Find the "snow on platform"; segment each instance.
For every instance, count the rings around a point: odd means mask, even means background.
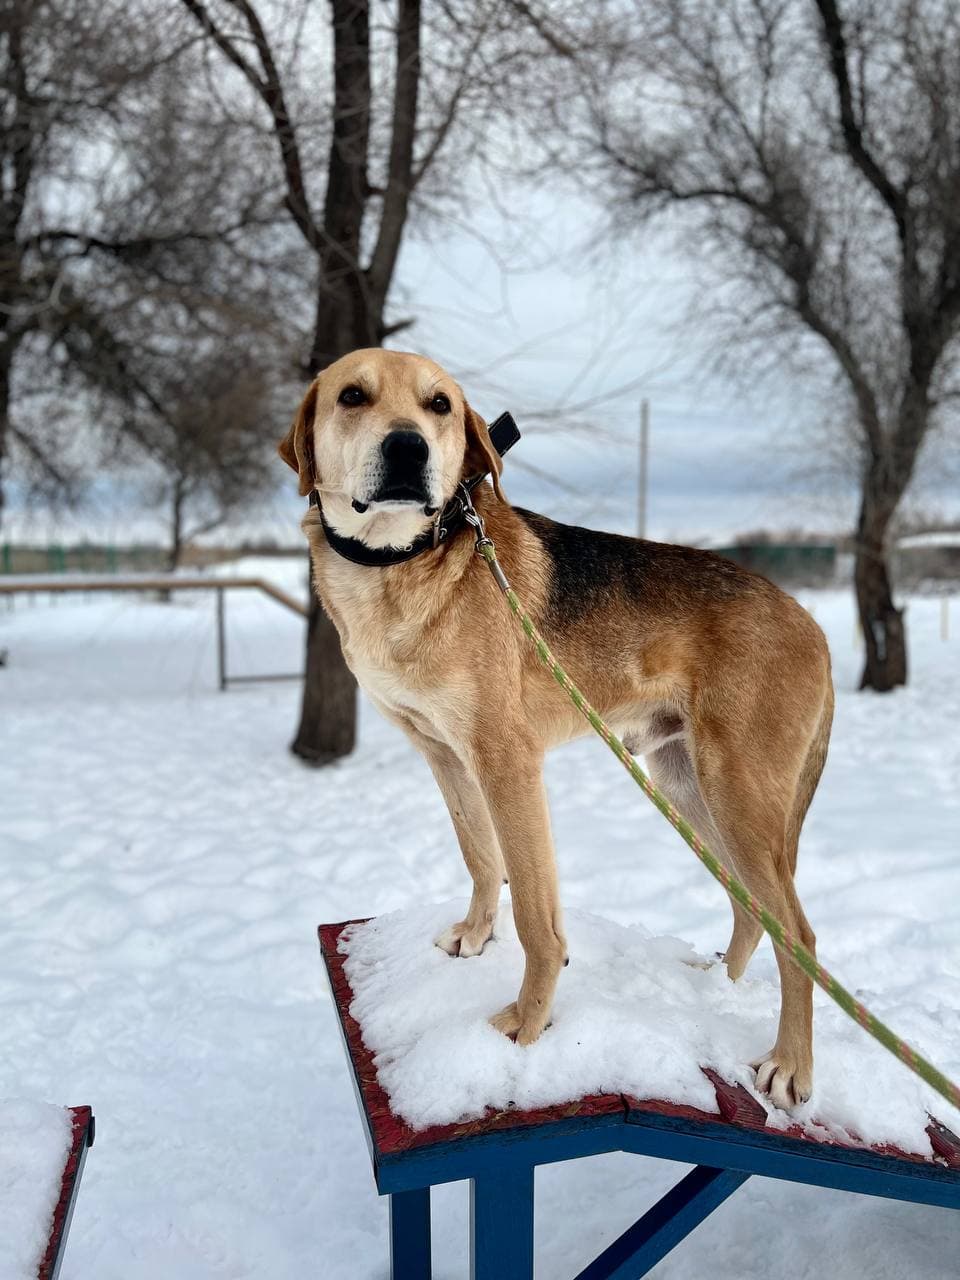
[[[38,1102],[0,1099],[0,1280],[35,1280],[48,1245],[55,1210],[60,1199],[64,1167],[73,1144],[73,1114],[60,1107]]]
[[[461,961],[428,944],[466,911],[466,900],[438,906],[407,908],[346,929],[339,948],[347,955],[344,971],[355,996],[349,1012],[358,1022],[393,1110],[414,1129],[477,1119],[489,1111],[538,1109],[596,1094],[622,1094],[683,1104],[716,1113],[715,1089],[700,1067],[711,1067],[724,1079],[745,1085],[766,1107],[770,1129],[801,1123],[809,1134],[930,1156],[929,1115],[950,1108],[825,997],[818,1000],[815,1092],[808,1103],[786,1114],[755,1092],[749,1063],[770,1048],[775,1040],[779,993],[777,982],[748,976],[732,984],[723,965],[676,938],[651,936],[642,926],[625,927],[578,910],[564,916],[571,965],[562,973],[550,1026],[534,1045],[522,1049],[489,1026],[488,1016],[515,998],[523,974],[523,956],[508,905],[501,908],[494,937],[480,956]]]

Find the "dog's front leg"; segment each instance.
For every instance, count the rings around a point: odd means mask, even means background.
[[[464,860],[473,880],[473,890],[466,918],[449,926],[434,942],[451,956],[469,957],[479,955],[492,935],[505,871],[497,838],[483,794],[462,761],[449,746],[421,732],[408,721],[402,726],[429,764],[448,807]]]
[[[515,922],[526,960],[522,985],[517,1000],[492,1018],[492,1025],[523,1045],[534,1042],[548,1023],[557,979],[567,957],[559,900],[556,866],[542,772],[542,754],[518,752],[515,738],[509,750],[495,756],[483,750],[477,762],[477,774],[499,841],[509,881]]]

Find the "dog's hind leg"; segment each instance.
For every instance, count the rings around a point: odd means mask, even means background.
[[[739,765],[731,742],[724,743],[715,730],[712,739],[697,743],[697,770],[702,792],[738,878],[809,951],[815,952],[815,937],[798,900],[793,881],[792,853],[787,844],[789,812],[771,793],[760,791],[749,770]],[[781,1005],[778,1032],[774,1048],[757,1062],[757,1087],[768,1093],[775,1104],[785,1109],[810,1097],[813,1077],[813,983],[778,947],[776,954],[780,977]]]
[[[676,740],[647,755],[646,762],[651,779],[718,857],[726,860],[729,856],[702,796],[692,760],[684,742]],[[732,937],[723,957],[730,978],[735,981],[742,975],[763,934],[762,928],[754,918],[731,899],[734,920]]]
[[[731,899],[734,920],[733,931],[730,942],[724,955],[724,959],[730,979],[734,982],[742,976],[763,935],[763,928],[755,918],[737,903]]]
[[[434,942],[451,956],[470,957],[480,954],[493,932],[501,888],[505,878],[504,864],[496,834],[482,792],[454,751],[447,745],[425,735],[406,722],[403,727],[429,763],[448,808],[465,863],[473,881],[473,891],[466,917],[448,927]]]

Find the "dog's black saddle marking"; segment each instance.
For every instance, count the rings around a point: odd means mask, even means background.
[[[552,564],[545,622],[552,627],[565,628],[609,602],[612,596],[638,603],[656,596],[660,609],[670,602],[694,601],[698,604],[732,599],[759,580],[736,564],[709,551],[669,544],[663,544],[562,523],[520,507],[512,508],[543,545]]]

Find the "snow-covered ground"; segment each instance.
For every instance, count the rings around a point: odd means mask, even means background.
[[[359,751],[335,769],[311,773],[286,753],[298,706],[296,684],[247,686],[216,692],[213,600],[193,596],[164,605],[131,596],[0,606],[0,648],[11,652],[0,682],[0,1096],[94,1105],[98,1127],[67,1251],[62,1280],[281,1280],[304,1274],[369,1280],[386,1275],[386,1204],[377,1199],[316,946],[316,924],[464,896],[468,881],[438,792],[403,737],[363,707]],[[940,641],[938,602],[916,599],[908,610],[914,680],[887,698],[853,693],[860,659],[846,593],[805,594],[832,642],[840,698],[831,757],[801,845],[799,887],[825,963],[880,1014],[931,1054],[948,1074],[960,1076],[960,640]],[[957,1229],[951,1213],[753,1179],[655,1271],[662,1280],[745,1280],[769,1276],[941,1280],[956,1272]],[[598,743],[587,739],[555,753],[548,768],[564,903],[612,921],[682,938],[709,955],[729,939],[729,910],[721,891]],[[551,1280],[573,1274],[682,1174],[680,1166],[611,1155],[538,1173],[538,1277]],[[292,671],[300,664],[302,623],[272,601],[238,594],[227,606],[232,671]],[[442,1280],[466,1275],[466,1191],[456,1184],[434,1193],[435,1274]],[[847,1085],[869,1095],[888,1089],[865,1059]],[[765,942],[747,978],[774,979],[775,962]],[[299,564],[283,563],[279,582],[303,578]],[[956,1128],[960,1117],[942,1102],[937,1113]]]

